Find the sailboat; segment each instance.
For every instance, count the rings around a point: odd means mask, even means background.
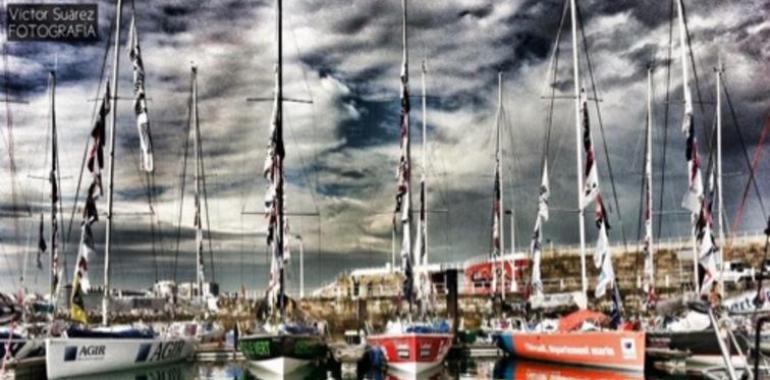
[[[288,298],[285,294],[285,268],[288,233],[288,221],[285,217],[284,202],[284,176],[283,169],[285,154],[285,146],[283,138],[283,105],[282,8],[282,0],[276,0],[277,44],[276,86],[267,157],[265,161],[264,174],[269,184],[266,196],[266,214],[268,221],[267,243],[272,250],[270,276],[266,298],[271,313],[258,333],[242,337],[239,341],[239,348],[250,364],[258,368],[280,375],[289,374],[321,358],[326,352],[326,344],[316,328],[300,323],[289,323],[286,316],[286,305]]]
[[[557,322],[545,321],[534,329],[499,331],[494,337],[498,347],[508,354],[521,358],[549,362],[636,372],[644,372],[645,358],[645,333],[603,328],[614,323],[603,313],[582,309],[561,318]],[[597,163],[592,143],[586,97],[581,89],[578,60],[576,0],[570,0],[572,32],[573,74],[574,86],[578,207],[578,219],[580,232],[582,292],[585,298],[588,286],[586,275],[584,209],[591,202],[595,203],[598,238],[594,255],[594,263],[601,273],[595,291],[596,298],[604,296],[608,289],[612,292],[614,312],[619,318],[620,300],[615,279],[607,233],[609,227],[606,213],[600,193]],[[536,272],[533,278],[539,282],[540,229],[547,213],[547,163],[543,165],[545,192],[541,191],[532,247]],[[586,157],[585,166],[582,161],[581,149]]]
[[[693,286],[697,298],[715,290],[720,293],[724,291],[719,267],[723,262],[721,246],[724,242],[723,220],[721,213],[723,208],[721,178],[721,101],[722,67],[717,68],[716,83],[716,123],[716,170],[709,168],[707,177],[709,186],[708,193],[704,193],[693,114],[693,103],[689,80],[690,63],[688,59],[689,41],[687,33],[683,0],[676,0],[678,19],[684,100],[685,100],[682,130],[686,138],[688,189],[682,202],[682,207],[690,211],[692,223]],[[747,340],[736,340],[729,329],[725,335],[720,329],[715,329],[718,323],[709,304],[705,313],[693,310],[687,311],[685,317],[663,326],[658,326],[647,334],[647,344],[649,348],[685,351],[691,353],[686,362],[686,366],[723,366],[730,372],[734,371],[734,366],[746,366],[746,361],[742,354],[747,348],[745,344],[740,347],[730,343]],[[715,181],[719,208],[719,248],[713,235],[712,205]]]
[[[4,326],[0,327],[0,360],[2,360],[2,368],[15,361],[43,355],[44,340],[40,337],[32,337],[27,328],[23,297],[15,301],[3,294],[0,299]],[[58,232],[58,217],[60,194],[58,184],[58,145],[55,106],[56,80],[55,71],[50,71],[49,76],[49,111],[51,127],[51,165],[48,179],[50,186],[51,216],[51,229],[50,246],[49,301],[52,306],[51,313],[51,321],[55,313],[57,304],[56,299],[59,287],[60,273],[59,269],[58,244],[60,236]],[[39,254],[48,249],[44,235],[44,218],[41,213],[40,224],[40,235],[38,244]],[[42,269],[42,263],[38,256],[38,267]],[[22,322],[18,324],[20,315]]]
[[[78,323],[68,327],[61,337],[48,337],[45,342],[46,348],[47,378],[71,377],[142,368],[171,363],[192,357],[196,344],[190,339],[169,334],[158,334],[149,328],[126,326],[110,326],[109,314],[110,294],[110,256],[112,232],[115,150],[117,113],[119,54],[122,8],[122,0],[117,0],[116,13],[115,45],[112,72],[112,93],[108,82],[97,120],[91,133],[91,144],[89,151],[88,168],[92,175],[92,182],[87,191],[78,256],[73,281],[71,300],[71,319]],[[99,219],[95,201],[102,195],[102,172],[104,164],[103,146],[107,136],[105,128],[111,110],[109,153],[107,160],[109,171],[109,180],[107,194],[107,212],[104,265],[104,291],[102,301],[102,327],[89,327],[87,314],[82,297],[89,287],[87,272],[89,255],[95,254],[91,225]],[[142,151],[142,168],[150,173],[153,169],[144,85],[144,70],[139,51],[135,22],[132,22],[129,57],[133,60],[134,72],[135,107]]]
[[[426,179],[424,169],[421,181],[421,203],[420,220],[414,258],[412,254],[411,231],[411,163],[410,140],[408,74],[407,31],[406,27],[407,7],[407,0],[402,0],[403,60],[401,75],[401,107],[400,126],[401,154],[398,171],[397,204],[394,216],[394,229],[396,215],[400,212],[403,236],[401,250],[402,268],[405,276],[404,295],[408,300],[411,315],[414,291],[414,279],[415,271],[418,275],[417,294],[423,305],[429,300],[425,299],[427,286],[424,272],[426,267],[425,244],[426,233],[425,190]],[[367,338],[369,344],[380,349],[384,353],[388,366],[404,373],[419,373],[434,368],[442,363],[452,345],[453,335],[446,323],[435,324],[424,322],[413,322],[410,314],[408,321],[390,321],[384,332],[372,335]],[[426,122],[423,118],[423,154],[425,159]]]

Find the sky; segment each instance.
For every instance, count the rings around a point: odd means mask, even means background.
[[[137,3],[135,9],[145,69],[156,169],[154,176],[155,216],[149,216],[145,178],[139,171],[138,138],[130,99],[119,102],[115,175],[114,287],[145,288],[158,278],[194,279],[192,183],[188,174],[180,218],[182,161],[188,128],[191,65],[198,66],[198,103],[210,217],[212,255],[206,254],[206,273],[228,290],[265,288],[267,269],[264,217],[248,213],[262,210],[266,183],[262,175],[272,102],[249,102],[246,98],[272,98],[276,54],[275,9],[272,1],[218,0],[202,2],[157,0]],[[572,75],[572,53],[569,17],[559,42],[557,79],[552,82],[547,72],[563,9],[562,0],[451,0],[408,3],[409,86],[413,97],[421,94],[420,63],[426,60],[427,126],[427,158],[422,155],[420,98],[412,98],[411,124],[415,175],[425,169],[429,191],[429,261],[456,262],[489,254],[491,245],[494,138],[498,71],[503,72],[503,149],[505,209],[515,209],[515,250],[526,252],[535,216],[550,92],[556,90],[549,154],[552,218],[544,227],[544,237],[558,246],[578,243],[574,113]],[[287,212],[316,215],[290,217],[291,233],[303,236],[308,288],[327,282],[340,272],[363,266],[380,266],[391,261],[392,226],[399,141],[399,78],[401,59],[401,1],[299,1],[284,3],[284,94],[313,103],[285,103]],[[668,59],[670,3],[665,1],[579,1],[585,44],[579,35],[581,87],[593,88],[586,59],[586,48],[598,94],[599,114],[591,103],[591,117],[602,192],[610,208],[610,241],[619,246],[637,247],[643,158],[647,67],[654,61],[654,200],[662,226],[655,239],[686,237],[690,234],[689,218],[678,205],[686,189],[685,140],[680,130],[683,98],[677,24],[673,27],[672,57]],[[49,130],[48,71],[57,71],[56,108],[65,220],[68,225],[97,98],[103,93],[102,63],[115,13],[114,1],[99,1],[100,41],[93,43],[6,42],[2,93],[25,102],[1,106],[0,205],[5,212],[0,222],[0,289],[9,291],[19,288],[21,273],[27,274],[23,285],[35,291],[46,288],[46,274],[34,266],[39,213],[47,213],[47,176]],[[696,99],[695,121],[704,163],[708,157],[708,133],[714,123],[715,72],[720,56],[725,68],[724,81],[733,107],[723,107],[724,213],[731,226],[748,177],[745,154],[754,155],[770,101],[765,85],[770,78],[769,5],[766,1],[685,2],[697,80],[690,82]],[[133,7],[124,5],[119,54],[119,96],[131,99],[132,74],[125,43]],[[763,230],[764,213],[752,189],[738,234]],[[95,229],[100,254],[91,260],[91,282],[101,284],[103,221]],[[78,216],[64,250],[70,273],[76,255]],[[299,243],[292,241],[291,288],[297,287]],[[760,165],[758,191],[766,197],[769,177]],[[586,239],[591,246],[596,233],[588,211]],[[619,210],[614,201],[608,164],[612,167]],[[113,52],[109,52],[106,74],[110,72]],[[12,156],[17,168],[14,176],[9,168]]]

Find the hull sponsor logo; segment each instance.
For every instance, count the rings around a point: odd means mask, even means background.
[[[633,360],[637,357],[636,353],[636,349],[635,340],[630,338],[622,338],[621,341],[621,349],[622,355],[624,359],[629,359]]]
[[[64,362],[81,361],[86,361],[103,360],[106,350],[106,345],[86,345],[84,346],[66,346],[64,352]]]
[[[184,351],[185,341],[173,341],[171,342],[161,342],[156,345],[150,344],[142,344],[139,349],[136,359],[136,362],[157,362],[177,359],[181,357]]]

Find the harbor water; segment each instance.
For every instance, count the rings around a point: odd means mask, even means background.
[[[429,380],[452,379],[549,379],[570,380],[593,379],[676,379],[674,377],[653,373],[635,373],[613,372],[587,368],[562,366],[540,362],[524,361],[503,357],[499,358],[466,358],[447,360],[444,365],[417,375],[388,372],[373,371],[355,376],[341,376],[340,366],[308,366],[288,375],[283,376],[261,371],[245,362],[211,363],[185,362],[167,366],[131,371],[101,374],[77,379],[85,380],[257,380],[290,379],[314,380],[349,379],[391,380],[422,379]],[[32,380],[45,379],[44,369],[39,375],[31,374],[14,378]]]

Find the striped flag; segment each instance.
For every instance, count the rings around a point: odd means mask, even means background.
[[[110,84],[108,80],[106,87],[105,95],[102,101],[96,121],[90,135],[92,140],[89,148],[87,160],[87,168],[93,174],[93,179],[88,191],[94,200],[101,196],[103,193],[101,174],[104,166],[104,147],[106,136],[106,118],[110,111]]]
[[[710,187],[710,200],[704,197],[701,203],[701,207],[697,217],[695,226],[696,234],[696,245],[699,262],[699,270],[700,288],[701,294],[705,294],[709,292],[711,287],[719,275],[717,263],[717,256],[718,248],[713,231],[712,203],[714,188],[714,177],[712,172],[709,183]]]
[[[134,108],[136,116],[136,122],[140,142],[141,158],[140,167],[147,172],[152,172],[154,167],[152,147],[145,89],[145,74],[138,37],[138,32],[136,26],[136,19],[134,15],[131,21],[129,39],[129,58],[131,59],[133,67],[134,93]]]
[[[586,157],[584,173],[584,178],[583,189],[580,208],[584,208],[597,197],[599,191],[598,174],[596,163],[596,158],[591,136],[589,117],[587,106],[587,101],[583,93],[581,105],[581,111],[583,118],[582,126],[583,140],[583,146]]]
[[[689,112],[685,114],[685,125],[683,128],[687,137],[686,156],[688,171],[688,190],[683,197],[682,206],[693,214],[699,214],[703,197],[703,188],[700,165],[700,157],[698,152],[697,141],[692,123],[692,111]]]
[[[400,125],[400,156],[397,171],[396,203],[394,218],[394,229],[396,225],[395,216],[401,212],[402,238],[401,251],[402,267],[405,277],[403,288],[404,295],[411,301],[413,296],[414,284],[412,265],[411,238],[411,168],[410,145],[410,126],[409,119],[410,105],[408,85],[408,64],[405,55],[404,57],[401,74],[401,102]]]
[[[276,94],[271,121],[270,133],[265,161],[263,169],[263,174],[268,182],[268,188],[265,197],[265,213],[268,223],[266,240],[272,251],[271,272],[269,278],[267,293],[271,306],[283,301],[278,299],[282,292],[280,281],[280,277],[284,262],[284,252],[285,244],[283,234],[279,232],[280,225],[279,214],[283,207],[283,188],[284,184],[283,167],[283,160],[285,156],[285,148],[282,136],[282,117],[280,104],[282,100],[278,98],[278,82],[276,77]]]
[[[610,227],[608,223],[606,211],[602,200],[601,195],[597,194],[595,204],[596,208],[595,213],[596,224],[599,231],[595,251],[593,257],[595,266],[600,272],[599,279],[595,291],[595,298],[603,297],[606,292],[607,287],[611,287],[614,283],[615,276],[611,258],[611,251],[608,239],[607,231]]]
[[[73,281],[70,303],[71,305],[70,309],[71,319],[79,322],[83,324],[87,324],[88,320],[83,298],[90,288],[90,282],[88,278],[88,265],[89,257],[95,253],[94,239],[92,234],[91,225],[95,220],[91,218],[87,218],[81,225],[81,236]]]

